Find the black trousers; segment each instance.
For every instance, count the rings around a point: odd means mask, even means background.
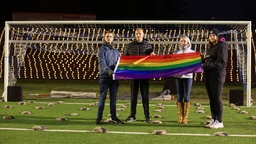
[[[136,114],[137,100],[139,89],[141,94],[142,99],[142,103],[143,105],[145,118],[149,118],[149,95],[148,97],[149,91],[149,80],[147,79],[137,79],[139,80],[135,79],[137,80],[132,80],[131,83],[131,112],[130,116],[134,117],[135,118],[136,118]]]
[[[210,107],[212,119],[217,120],[220,122],[222,122],[223,109],[222,98],[222,91],[225,80],[226,75],[226,71],[220,71],[222,72],[214,71],[205,71],[205,84],[208,96],[209,97]]]
[[[172,77],[165,77],[164,80],[164,86],[162,91],[169,89],[171,94],[176,94],[177,93],[177,89],[175,83],[176,85],[176,78]]]

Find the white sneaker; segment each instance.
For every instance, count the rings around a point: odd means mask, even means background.
[[[214,120],[212,119],[208,121],[210,122],[206,125],[204,126],[208,128],[214,123]]]
[[[212,125],[210,125],[210,128],[216,129],[220,128],[224,128],[224,126],[222,122],[221,123],[217,120],[216,119]]]

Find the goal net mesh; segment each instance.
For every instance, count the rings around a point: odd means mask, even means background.
[[[39,21],[35,22],[13,22],[8,25],[9,29],[8,33],[9,37],[8,40],[9,62],[9,78],[14,80],[19,79],[72,79],[76,80],[83,79],[87,80],[92,79],[99,79],[97,55],[99,46],[103,43],[103,35],[106,30],[113,30],[115,34],[114,42],[118,50],[122,52],[128,43],[134,40],[134,32],[137,27],[145,29],[145,38],[154,46],[154,52],[158,55],[165,55],[174,52],[178,47],[179,37],[186,34],[191,40],[193,50],[205,53],[207,49],[207,39],[209,30],[213,28],[217,28],[221,36],[225,38],[229,48],[229,57],[226,81],[237,82],[241,81],[246,83],[247,60],[247,33],[248,24],[232,23],[233,24],[220,23],[222,24],[208,22],[202,23],[194,23],[178,22],[174,23],[169,21],[163,22],[159,22],[135,21],[131,22],[127,21],[122,22],[118,21],[92,22],[94,21],[76,22],[68,22],[62,21],[56,22]],[[203,73],[197,73],[194,77],[194,81],[203,81]],[[2,60],[4,59],[4,55],[2,55]]]
[[[122,53],[127,44],[134,40],[134,32],[137,27],[143,28],[145,32],[145,38],[154,46],[154,52],[158,55],[165,55],[174,52],[178,47],[179,36],[186,35],[191,39],[192,49],[198,52],[205,53],[207,50],[207,38],[210,29],[217,28],[221,36],[225,38],[228,45],[229,52],[226,82],[241,82],[247,90],[247,106],[251,106],[251,27],[251,22],[247,21],[7,21],[5,24],[5,38],[3,50],[1,57],[0,79],[4,77],[4,91],[3,96],[7,101],[7,87],[15,84],[17,79],[59,79],[82,80],[93,80],[99,78],[97,53],[99,48],[103,41],[103,35],[106,30],[113,30],[115,33],[114,42],[117,49]],[[204,81],[203,72],[194,74],[194,81]]]

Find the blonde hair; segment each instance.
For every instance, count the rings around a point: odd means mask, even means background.
[[[185,36],[183,36],[179,39],[186,39],[189,45],[191,46],[191,39],[190,41],[189,37]]]

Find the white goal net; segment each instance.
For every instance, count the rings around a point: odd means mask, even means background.
[[[60,79],[89,80],[98,78],[98,67],[97,56],[98,48],[102,42],[104,31],[110,29],[115,32],[115,37],[114,41],[119,51],[123,51],[127,43],[131,42],[134,38],[134,30],[138,27],[145,29],[145,38],[153,45],[155,53],[159,55],[164,55],[174,52],[178,46],[178,38],[182,35],[187,35],[191,40],[193,50],[205,53],[207,46],[207,38],[209,29],[217,28],[222,36],[225,38],[229,46],[229,60],[226,81],[235,82],[241,82],[246,92],[247,98],[247,106],[251,106],[251,21],[7,21],[5,24],[5,41],[3,58],[4,60],[4,91],[3,96],[7,101],[7,87],[15,84],[16,80],[21,79]],[[196,81],[204,81],[203,73],[196,73],[194,79]]]

